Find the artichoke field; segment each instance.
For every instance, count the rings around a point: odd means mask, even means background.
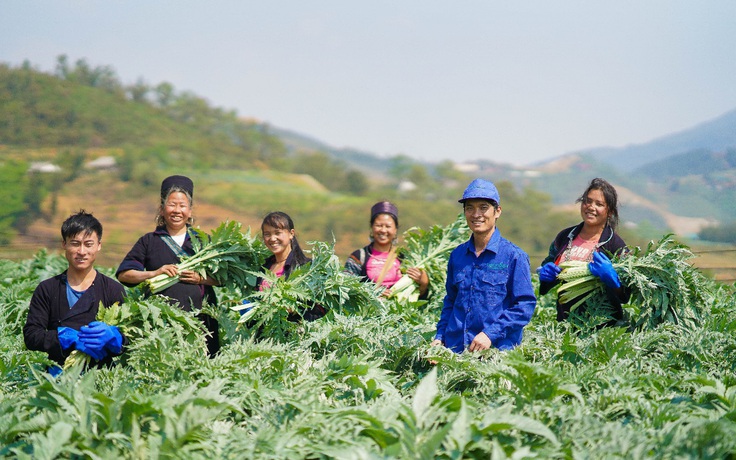
[[[31,294],[38,282],[64,269],[64,258],[41,251],[32,259],[19,262],[0,260],[0,458],[258,458],[281,459],[326,458],[656,458],[726,458],[736,456],[736,304],[733,287],[700,279],[686,289],[707,290],[707,295],[686,294],[700,304],[687,306],[697,313],[698,321],[665,321],[650,325],[636,305],[627,306],[636,327],[586,328],[556,321],[553,295],[541,298],[520,347],[508,352],[456,355],[443,348],[430,348],[444,290],[440,271],[432,271],[432,295],[428,302],[400,302],[342,274],[330,245],[313,243],[314,267],[306,267],[287,282],[273,279],[274,292],[257,294],[248,286],[219,288],[220,306],[207,308],[221,323],[222,353],[209,360],[202,330],[192,314],[171,309],[160,297],[145,298],[134,292],[109,318],[125,328],[132,342],[113,368],[85,371],[74,365],[55,379],[44,371],[49,363],[42,353],[26,351],[21,333]],[[330,307],[328,315],[314,322],[291,323],[285,319],[293,304],[314,302]],[[248,296],[258,305],[244,322],[235,308]],[[414,232],[423,238],[435,232]]]

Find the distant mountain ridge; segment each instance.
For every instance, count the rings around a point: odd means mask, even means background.
[[[732,110],[714,119],[682,131],[654,139],[646,143],[630,145],[618,148],[606,147],[591,149],[574,153],[591,155],[601,161],[615,166],[622,171],[632,171],[645,165],[673,156],[697,150],[722,151],[728,148],[736,148],[736,110]]]
[[[645,224],[660,229],[668,228],[679,234],[694,235],[703,225],[736,221],[736,208],[732,204],[736,199],[736,110],[732,110],[719,117],[679,132],[657,138],[645,143],[616,148],[602,147],[561,155],[527,168],[499,164],[483,159],[463,163],[474,168],[465,173],[498,181],[508,180],[519,188],[531,187],[549,194],[556,205],[567,206],[572,204],[592,177],[604,177],[622,191],[622,220],[631,225]],[[364,171],[369,170],[379,174],[389,170],[392,159],[353,149],[337,149],[311,137],[275,128],[270,131],[280,137],[289,148],[320,150]],[[430,170],[432,164],[424,163]]]
[[[326,153],[332,157],[342,161],[354,168],[370,176],[378,175],[382,176],[386,174],[390,167],[390,160],[381,157],[376,154],[364,151],[354,148],[336,148],[325,143],[310,136],[286,129],[273,126],[269,126],[269,132],[274,135],[280,138],[285,146],[292,151],[320,151]]]
[[[736,149],[736,108],[718,117],[678,132],[662,136],[641,144],[632,144],[621,147],[600,147],[565,153],[540,162],[528,168],[515,168],[545,170],[554,165],[575,163],[574,158],[581,157],[590,157],[604,164],[615,167],[619,172],[628,173],[638,170],[644,170],[645,165],[664,162],[669,158],[680,156],[694,152],[723,152],[730,148]],[[365,172],[370,171],[384,173],[389,169],[391,158],[383,158],[376,154],[355,148],[337,148],[310,136],[285,129],[271,126],[269,131],[277,136],[290,148],[296,150],[305,149],[325,152]],[[514,169],[506,165],[496,164],[483,159],[464,162],[465,163],[485,164],[486,168],[490,164],[503,170]],[[416,162],[428,164],[420,160]]]

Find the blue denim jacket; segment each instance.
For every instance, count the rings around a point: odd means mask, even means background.
[[[536,304],[528,254],[502,236],[496,227],[484,251],[479,256],[475,255],[473,238],[454,249],[449,258],[444,304],[437,326],[436,339],[441,340],[445,346],[460,354],[467,348],[478,333],[483,332],[489,337],[493,346],[500,349],[511,349],[521,342],[523,329],[532,317]]]

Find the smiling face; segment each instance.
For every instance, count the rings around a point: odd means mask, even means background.
[[[173,192],[169,194],[162,207],[161,212],[165,225],[170,234],[178,234],[185,228],[191,217],[192,213],[190,200],[184,192]]]
[[[584,225],[592,227],[603,227],[607,222],[609,214],[608,206],[604,195],[601,190],[594,189],[589,191],[583,200],[581,200],[580,212],[584,223]]]
[[[82,272],[90,269],[93,267],[97,254],[101,248],[101,243],[96,232],[92,232],[86,233],[83,232],[69,237],[61,243],[65,252],[65,256],[69,264],[69,270],[73,271]]]
[[[385,249],[384,253],[389,249],[397,235],[397,228],[396,223],[391,215],[387,214],[378,214],[371,225],[371,233],[375,247],[379,250]]]
[[[488,200],[480,199],[469,199],[464,202],[463,207],[466,220],[469,227],[474,234],[480,236],[486,235],[492,232],[495,228],[496,219],[501,215],[501,210],[500,206],[496,207]]]
[[[295,231],[282,228],[278,228],[267,224],[262,224],[262,234],[264,242],[269,250],[275,255],[278,261],[284,261],[291,251],[291,242],[295,235]]]

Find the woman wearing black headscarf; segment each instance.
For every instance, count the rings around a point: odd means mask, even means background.
[[[194,251],[188,230],[192,223],[193,183],[188,177],[176,175],[165,178],[161,185],[160,204],[156,220],[157,226],[155,230],[142,236],[136,243],[121,263],[116,274],[118,280],[128,286],[134,286],[146,280],[162,274],[172,276],[179,275],[179,282],[159,293],[170,298],[186,311],[199,310],[205,301],[211,305],[216,305],[217,300],[213,287],[217,282],[209,277],[203,277],[195,271],[187,270],[178,271],[177,265],[180,261],[180,257],[193,255]],[[214,356],[219,349],[218,322],[206,314],[197,315],[210,333],[207,342],[209,356]]]

